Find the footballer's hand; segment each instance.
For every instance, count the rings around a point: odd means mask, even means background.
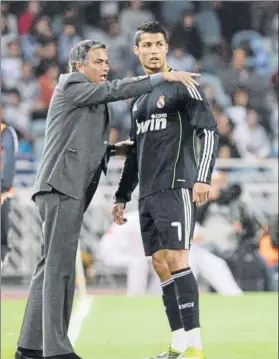
[[[116,149],[124,149],[124,150],[128,147],[130,147],[134,145],[134,141],[132,141],[129,139],[124,141],[118,142],[116,143],[115,146]]]
[[[198,206],[210,199],[210,185],[205,183],[196,182],[193,187],[193,203],[194,201],[197,205]]]
[[[109,151],[111,156],[125,153],[129,150],[128,149],[134,145],[134,141],[128,140],[123,141],[119,142],[114,145],[109,145],[108,148]]]
[[[163,72],[163,76],[166,81],[173,82],[181,82],[187,87],[192,87],[199,86],[199,83],[192,78],[194,77],[198,77],[201,75],[197,73],[184,72],[182,71],[172,71],[170,72]]]
[[[127,218],[124,217],[124,210],[125,206],[124,203],[115,203],[112,210],[113,221],[117,224],[120,225],[125,224],[127,222]]]

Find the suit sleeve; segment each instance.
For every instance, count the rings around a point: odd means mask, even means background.
[[[68,78],[63,85],[62,88],[66,99],[77,106],[86,106],[112,102],[137,96],[151,92],[154,86],[158,85],[164,81],[163,76],[159,74],[148,76],[141,76],[133,78],[126,78],[122,80],[114,80],[110,82],[98,83],[93,83],[89,81],[80,73],[72,73]]]
[[[115,194],[115,202],[120,202],[125,204],[131,200],[131,196],[138,183],[138,171],[137,152],[136,135],[136,131],[134,126],[132,126],[131,133],[131,140],[135,142],[132,147],[128,151],[127,153],[118,188]]]
[[[196,182],[200,182],[210,184],[211,182],[211,178],[217,155],[219,139],[219,133],[216,121],[210,109],[203,92],[201,89],[196,87],[192,88],[187,88],[178,84],[178,93],[177,95],[180,102],[180,106],[183,106],[193,127],[200,141],[200,151],[198,165],[198,172]]]
[[[11,129],[9,128],[4,130],[2,134],[1,144],[2,148],[1,155],[2,156],[1,161],[1,192],[8,191],[12,186],[16,168],[15,169],[16,161],[16,154],[17,140],[15,132],[13,134]]]

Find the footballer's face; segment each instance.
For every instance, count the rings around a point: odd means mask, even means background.
[[[140,39],[138,46],[134,46],[134,53],[138,56],[141,63],[145,72],[149,74],[165,71],[167,71],[167,60],[166,58],[168,50],[168,44],[165,39],[163,33],[142,33]]]

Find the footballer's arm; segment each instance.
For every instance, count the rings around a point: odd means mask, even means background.
[[[191,87],[186,88],[179,85],[175,87],[177,90],[176,97],[187,113],[193,127],[195,128],[196,134],[200,140],[201,144],[197,177],[193,189],[193,199],[198,205],[208,200],[210,196],[210,186],[212,174],[216,159],[219,141],[219,134],[216,121],[212,113],[202,90],[198,87]]]
[[[137,154],[137,150],[136,143],[134,140],[134,143],[129,149],[127,153],[119,184],[117,190],[115,194],[115,203],[112,210],[113,219],[115,223],[119,224],[123,224],[128,220],[124,216],[124,211],[126,203],[131,200],[131,196],[138,183],[138,171]]]

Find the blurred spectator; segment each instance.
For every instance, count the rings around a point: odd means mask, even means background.
[[[196,19],[197,24],[197,28],[201,36],[204,46],[207,47],[218,46],[221,42],[221,27],[219,18],[216,13],[215,6],[213,1],[201,1],[197,3],[198,12]]]
[[[253,29],[254,29],[259,32],[263,35],[266,35],[267,33],[273,18],[274,14],[274,13],[278,12],[278,3],[275,1],[254,1],[252,2],[251,3],[251,20]]]
[[[52,39],[46,40],[48,39],[44,40],[41,40],[41,42],[39,44],[37,51],[39,63],[37,64],[39,65],[45,62],[54,62],[58,63],[57,56],[57,44],[55,40],[50,40]]]
[[[7,56],[8,54],[8,44],[12,41],[17,39],[17,34],[15,33],[10,31],[7,24],[7,20],[5,16],[1,16],[0,20],[1,36],[1,57]]]
[[[264,232],[259,241],[259,252],[262,257],[267,265],[270,272],[272,283],[272,290],[278,292],[278,260],[279,256],[278,241],[278,213],[273,217],[275,227],[275,232],[277,232],[277,236],[275,239],[272,235],[272,233]]]
[[[183,48],[179,48],[177,47],[170,51],[168,55],[168,65],[173,69],[179,71],[184,71],[195,72],[197,67],[195,59],[193,56],[185,52]]]
[[[121,29],[123,32],[127,37],[129,40],[131,44],[133,40],[133,37],[139,26],[144,22],[149,20],[153,20],[154,16],[153,15],[150,11],[142,9],[143,2],[140,0],[134,0],[130,1],[130,6],[125,9],[122,10],[120,14],[120,19],[119,17]]]
[[[109,57],[110,61],[110,75],[109,73],[110,78],[123,77],[125,74],[125,69],[127,68],[126,63],[131,55],[131,50],[132,46],[130,46],[126,36],[121,30],[120,24],[117,18],[109,18],[107,25],[107,34],[105,42],[108,48]]]
[[[265,74],[263,75],[268,75],[272,72],[273,68],[272,70],[273,65],[271,60],[272,56],[272,54],[267,47],[264,42],[263,38],[252,37],[249,42],[249,47],[251,52],[251,56],[249,60],[250,64],[250,66],[253,66],[254,70],[258,73]]]
[[[211,193],[210,200],[198,208],[197,215],[197,222],[202,225],[205,230],[206,236],[204,239],[207,248],[211,250],[214,253],[223,255],[225,253],[235,249],[237,245],[233,223],[239,221],[239,215],[234,197],[230,195],[230,192],[228,186],[228,180],[227,175],[223,172],[215,172],[212,177],[211,188]],[[215,231],[217,227],[219,231]]]
[[[277,71],[272,75],[271,80],[272,87],[275,95],[277,99],[278,102],[279,98],[279,73],[277,68]]]
[[[245,50],[238,48],[233,51],[231,62],[231,63],[228,70],[227,68],[225,72],[219,73],[219,75],[223,83],[226,93],[230,94],[231,95],[236,88],[242,83],[247,81],[248,77],[247,62],[247,55]]]
[[[191,11],[187,11],[183,13],[181,18],[181,22],[177,24],[174,28],[171,33],[170,40],[170,45],[172,49],[181,48],[186,52],[191,55],[198,60],[200,60],[202,56],[203,50],[203,46],[202,42],[201,37],[197,29],[195,22],[195,13]]]
[[[40,62],[40,57],[44,57],[42,47],[46,46],[50,42],[54,42],[55,36],[50,23],[50,19],[45,16],[41,16],[34,21],[30,30],[30,33],[26,35],[21,37],[21,42],[25,61],[31,62],[34,66],[38,66]]]
[[[266,132],[263,127],[259,124],[258,117],[258,113],[254,109],[250,108],[247,112],[246,121],[236,127],[234,134],[234,138],[239,152],[242,158],[255,158],[262,159],[267,158],[270,154],[270,142]]]
[[[223,103],[220,101],[221,97],[223,98],[223,94],[221,95],[216,89],[212,84],[203,84],[202,81],[200,83],[204,93],[206,99],[208,104],[210,107],[214,117],[216,118],[223,112],[222,108],[225,107]]]
[[[35,19],[39,14],[41,9],[40,6],[40,2],[37,0],[32,0],[28,3],[26,11],[22,13],[23,14],[19,16],[19,20],[18,25],[20,35],[24,35],[28,34],[33,23]]]
[[[229,55],[229,50],[226,43],[224,42],[216,46],[208,46],[204,49],[203,56],[201,62],[201,68],[203,72],[205,72],[215,74],[218,72],[223,71],[227,68],[227,66]]]
[[[251,30],[251,10],[250,12],[251,5],[254,1],[249,2],[247,1],[214,1],[214,7],[219,19],[223,38],[229,43],[230,43],[233,35],[237,32],[241,30]]]
[[[279,80],[278,69],[277,72],[273,75],[271,79],[271,83],[273,88],[271,100],[272,102],[271,109],[272,107],[271,118],[271,126],[273,134],[272,138],[273,142],[273,156],[278,157],[278,152],[279,154],[278,147],[279,121],[278,106],[278,102],[279,98],[278,94],[279,84]]]
[[[5,1],[2,1],[1,4],[1,19],[4,18],[5,18],[5,20],[7,27],[9,33],[18,34],[18,29],[17,20],[16,16],[9,12],[9,3]]]
[[[204,91],[208,91],[208,97],[210,101],[211,106],[217,106],[222,109],[224,110],[226,108],[231,105],[231,100],[229,96],[225,93],[223,86],[220,80],[216,75],[209,73],[202,73],[202,75],[199,79],[200,85],[206,90]],[[198,70],[199,72],[199,67]]]
[[[259,246],[260,252],[262,256],[268,265],[268,266],[276,268],[278,273],[278,257],[279,253],[278,246],[278,234],[276,238],[273,238],[268,232],[264,232],[260,239]],[[275,229],[278,233],[278,213],[273,219],[275,222],[277,219],[277,223],[275,223],[276,228]]]
[[[52,40],[54,37],[55,36],[51,25],[50,18],[46,16],[40,16],[34,23],[34,27],[32,24],[32,34],[36,36],[38,40],[44,39],[45,40]]]
[[[223,159],[230,159],[234,156],[232,156],[232,151],[230,146],[228,145],[230,144],[221,144],[219,147],[218,154],[218,158]]]
[[[144,256],[143,247],[141,239],[139,217],[138,211],[135,210],[127,213],[128,220],[126,226],[120,226],[115,223],[112,224],[108,230],[102,237],[100,241],[99,252],[99,256],[104,264],[114,268],[122,268],[127,276],[127,296],[133,296],[144,295],[148,293],[153,295],[160,294],[161,291],[158,277],[152,267],[152,261],[148,258]]]
[[[62,32],[59,36],[58,43],[58,48],[59,60],[60,64],[64,65],[67,64],[68,60],[68,55],[70,51],[76,44],[82,40],[82,38],[78,35],[76,30],[75,23],[73,20],[64,20]]]
[[[259,132],[267,133],[271,147],[271,156],[278,156],[278,10],[274,3],[268,1],[263,5],[260,1],[242,4],[222,2],[169,1],[149,3],[138,0],[123,2],[108,1],[89,4],[85,2],[51,3],[32,0],[23,5],[11,3],[6,1],[1,3],[2,16],[0,20],[2,57],[1,62],[2,103],[9,103],[9,89],[14,88],[18,89],[28,117],[32,118],[32,126],[37,142],[41,141],[44,131],[44,123],[49,103],[57,78],[59,65],[61,71],[67,71],[68,51],[82,38],[93,38],[108,45],[111,69],[110,79],[127,76],[142,75],[143,71],[132,51],[134,33],[141,23],[159,16],[164,23],[170,27],[170,51],[168,55],[168,64],[172,69],[202,72],[200,83],[203,88],[208,102],[217,120],[221,135],[219,153],[220,158],[236,158],[240,156],[234,137],[239,133],[239,125],[243,125],[252,137],[251,141],[256,144]],[[127,105],[124,101],[112,105],[112,122],[111,141],[125,139],[130,127],[130,117]],[[246,122],[246,111],[249,103],[258,113],[258,125],[252,130]],[[120,116],[127,118],[120,126]],[[250,30],[244,33],[241,37],[238,30]],[[270,83],[271,70],[274,74]],[[232,41],[237,38],[244,41]]]
[[[14,196],[13,182],[16,171],[16,158],[18,147],[18,141],[17,136],[15,130],[11,126],[7,126],[4,121],[5,121],[2,115],[2,109],[0,109],[1,131],[0,159],[1,175],[1,270],[4,263],[2,262],[6,262],[8,253],[10,249],[9,244],[9,237],[10,220],[9,216],[10,210],[10,198]]]
[[[65,22],[70,22],[74,24],[76,29],[76,33],[81,33],[80,27],[85,26],[85,22],[81,15],[80,11],[81,7],[81,3],[70,2],[68,3],[67,1],[63,7],[63,13],[55,13],[53,17],[52,18],[52,25],[53,29],[56,34],[60,34],[63,30],[63,26]]]
[[[179,1],[173,0],[171,1],[165,1],[161,2],[161,17],[163,21],[166,25],[171,26],[176,25],[179,21],[181,17],[181,14],[185,11],[192,11],[194,10],[194,6],[192,1]]]
[[[8,100],[3,110],[3,114],[5,121],[8,125],[12,125],[21,135],[21,137],[27,132],[29,131],[30,125],[29,108],[28,104],[23,102],[19,91],[17,88],[11,88],[8,93]]]
[[[27,105],[28,103],[31,110],[38,99],[39,93],[39,89],[38,82],[34,75],[32,65],[29,63],[24,63],[22,69],[22,75],[18,82],[17,87],[20,93],[23,103],[24,101]]]
[[[247,89],[244,87],[238,86],[235,90],[232,95],[232,100],[233,106],[229,107],[225,112],[230,118],[233,122],[235,126],[236,125],[244,123],[246,116],[247,112],[247,108],[249,100],[249,95]]]
[[[22,71],[21,49],[17,40],[12,40],[8,42],[7,51],[7,56],[2,57],[1,60],[1,66],[2,78],[7,88],[16,87],[19,79],[20,79]]]
[[[252,69],[248,67],[248,62],[247,53],[244,49],[238,48],[233,51],[231,63],[227,70],[219,73],[220,78],[222,82],[226,93],[232,95],[236,88],[240,86],[245,86],[249,92],[250,104],[254,107],[259,110],[263,110],[266,106],[265,100],[266,98],[266,92],[268,88],[268,82],[266,77],[262,75],[257,73]]]
[[[124,101],[119,101],[109,104],[110,115],[111,123],[110,144],[114,144],[121,141],[128,139],[131,126],[131,118],[130,111],[129,100],[122,100]]]
[[[208,103],[212,110],[215,106],[216,102],[216,97],[215,90],[213,86],[209,84],[205,84],[207,85],[202,85],[202,88],[206,99]]]
[[[119,3],[115,1],[105,1],[100,3],[100,17],[102,18],[106,18],[117,17],[119,13]]]
[[[59,68],[57,64],[55,63],[47,63],[46,66],[44,73],[38,78],[39,86],[39,104],[38,108],[47,111],[53,92],[58,80],[59,72]]]
[[[274,54],[277,58],[277,66],[278,64],[278,24],[279,20],[278,7],[277,9],[277,13],[275,13],[271,22],[270,33],[269,35],[271,44],[271,49]]]
[[[229,118],[229,117],[222,112],[220,112],[216,117],[217,124],[219,132],[220,132],[219,147],[219,155],[223,158],[239,158],[240,156],[239,152],[235,143],[234,136],[233,137],[234,131],[234,127],[233,123]]]

